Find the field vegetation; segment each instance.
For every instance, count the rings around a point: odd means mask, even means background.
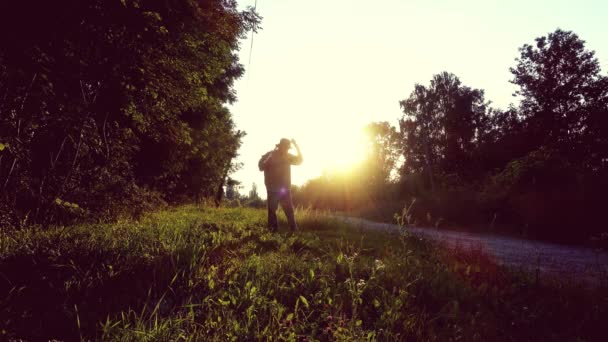
[[[265,227],[265,211],[246,208],[213,208],[190,205],[147,214],[139,220],[120,221],[112,224],[88,224],[2,231],[0,238],[0,339],[140,341],[214,341],[275,340],[279,341],[470,340],[530,341],[535,340],[601,340],[607,332],[604,322],[608,309],[608,295],[605,287],[588,288],[517,274],[498,266],[483,253],[445,250],[403,231],[394,235],[378,231],[362,230],[319,212],[304,210],[297,211],[301,231],[294,234],[283,231],[272,235]]]

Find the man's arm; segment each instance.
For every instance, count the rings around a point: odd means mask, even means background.
[[[295,139],[291,139],[291,142],[297,152],[297,156],[294,156],[292,163],[294,165],[300,165],[303,161],[303,157],[300,149]]]

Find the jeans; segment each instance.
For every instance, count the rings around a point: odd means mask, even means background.
[[[297,231],[297,226],[295,221],[293,204],[292,202],[290,190],[283,188],[279,190],[273,190],[267,189],[268,218],[268,225],[271,231],[278,231],[278,224],[276,212],[278,208],[279,202],[285,213],[289,226],[292,231]]]

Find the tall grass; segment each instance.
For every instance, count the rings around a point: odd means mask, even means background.
[[[499,267],[483,257],[449,252],[407,234],[400,236],[357,228],[321,212],[298,210],[296,215],[301,231],[294,234],[289,232],[283,220],[281,232],[273,234],[266,229],[266,211],[246,208],[214,209],[192,205],[148,214],[140,220],[107,224],[58,227],[47,230],[33,228],[0,233],[0,340],[16,339],[39,340],[43,339],[129,341],[224,341],[265,340],[322,341],[349,340],[600,340],[607,331],[603,322],[608,310],[606,290],[588,292],[574,288],[544,287]]]

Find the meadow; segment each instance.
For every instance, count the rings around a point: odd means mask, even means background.
[[[302,210],[296,212],[301,231],[289,233],[284,222],[279,233],[267,232],[265,210],[246,208],[214,208],[190,205],[148,213],[138,220],[128,220],[107,224],[86,224],[46,228],[36,227],[0,232],[0,340],[199,341],[236,341],[259,340],[288,341],[497,341],[600,341],[607,335],[608,290],[603,286],[593,288],[537,279],[499,266],[483,253],[447,250],[407,233],[406,227],[399,235],[356,228],[321,212]]]

